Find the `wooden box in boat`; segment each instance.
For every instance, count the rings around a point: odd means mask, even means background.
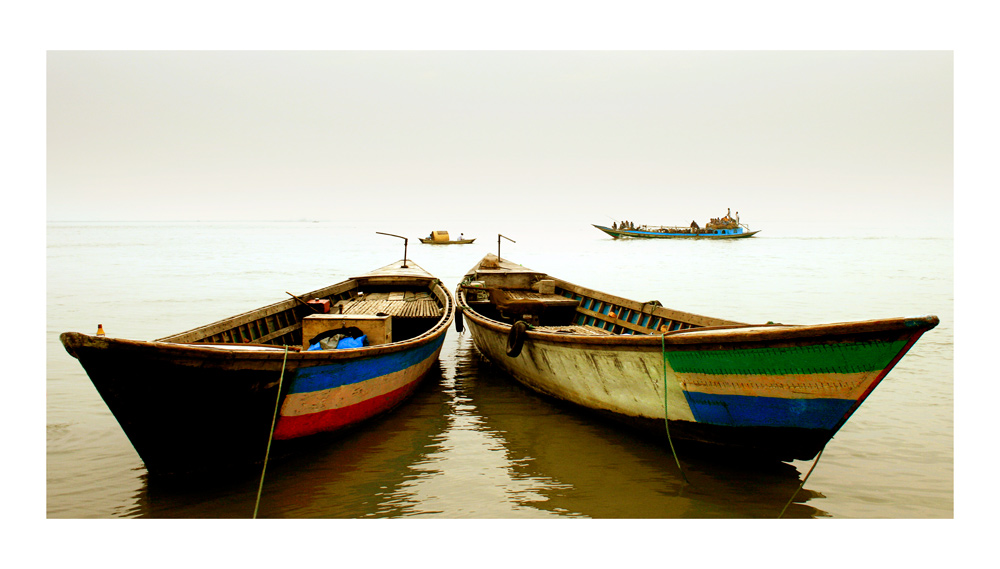
[[[67,332],[59,336],[66,350],[79,361],[151,473],[155,475],[192,475],[215,472],[263,461],[277,404],[281,406],[272,436],[277,443],[351,426],[393,408],[410,395],[436,362],[455,309],[452,297],[439,281],[411,261],[402,261],[301,296],[307,299],[328,299],[333,313],[360,318],[385,314],[392,320],[390,341],[352,349],[304,351],[303,346],[303,320],[315,311],[299,299],[289,299],[185,332],[153,341],[130,340]]]
[[[716,454],[778,460],[810,459],[816,455],[921,335],[938,324],[937,316],[927,316],[817,325],[753,325],[692,314],[660,306],[658,302],[639,302],[588,289],[489,255],[471,269],[457,290],[457,325],[468,328],[478,350],[528,388],[664,436],[668,426],[671,437]],[[535,284],[543,280],[555,280],[554,294],[537,293]],[[471,287],[470,283],[482,284],[487,277],[491,288]]]
[[[304,317],[302,321],[303,337],[302,348],[309,348],[311,344],[310,340],[324,333],[346,328],[357,328],[365,337],[369,345],[380,345],[392,342],[392,317],[387,314],[382,315],[358,314],[338,314],[311,314]]]

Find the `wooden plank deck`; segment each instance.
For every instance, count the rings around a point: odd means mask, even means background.
[[[431,293],[426,291],[416,292],[367,293],[363,296],[339,301],[331,307],[331,313],[356,314],[372,314],[383,313],[395,317],[406,318],[429,317],[440,317],[443,310]]]

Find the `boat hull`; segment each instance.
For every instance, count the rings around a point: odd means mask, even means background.
[[[334,360],[307,352],[288,352],[286,361],[283,349],[242,353],[224,349],[182,348],[150,342],[111,340],[75,333],[64,333],[61,338],[66,347],[80,362],[151,473],[175,475],[224,470],[263,462],[277,405],[281,406],[274,428],[274,441],[288,440],[349,427],[388,411],[404,401],[437,362],[446,329],[432,338],[400,349]]]
[[[435,366],[454,311],[453,299],[435,278],[428,288],[440,301],[440,315],[420,333],[407,331],[410,337],[393,342],[350,349],[308,351],[281,346],[163,341],[145,341],[100,337],[70,331],[59,336],[68,353],[78,359],[107,406],[121,426],[152,476],[202,476],[221,474],[262,463],[273,435],[277,453],[284,442],[351,427],[388,411],[404,401]],[[211,325],[172,338],[216,334],[219,326]],[[274,318],[274,309],[260,309],[261,318]]]
[[[394,407],[410,395],[438,359],[445,335],[442,333],[430,341],[387,353],[304,367],[296,370],[284,397],[274,435],[275,440],[286,440],[339,429],[360,422]]]
[[[457,304],[478,350],[527,388],[666,438],[668,427],[670,438],[718,455],[773,460],[808,460],[817,454],[924,332],[938,323],[934,316],[806,326],[719,324],[654,333],[573,333],[573,329],[602,326],[614,331],[624,320],[642,322],[641,314],[667,316],[666,310],[588,290],[556,279],[555,296],[581,299],[576,326],[540,326],[524,331],[519,354],[510,356],[512,326],[468,300],[467,292],[459,288]]]

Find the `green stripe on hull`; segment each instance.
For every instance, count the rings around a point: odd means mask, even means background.
[[[905,346],[906,340],[891,342],[864,342],[790,347],[667,352],[667,359],[672,369],[678,373],[695,373],[725,375],[770,375],[836,373],[856,373],[883,370]]]

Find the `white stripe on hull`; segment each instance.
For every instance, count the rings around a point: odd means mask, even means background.
[[[793,399],[859,399],[884,370],[864,371],[866,372],[800,374],[758,375],[686,373],[678,374],[678,379],[687,391],[718,395],[736,395]]]
[[[304,393],[294,393],[286,396],[281,408],[281,416],[298,416],[347,407],[394,391],[416,381],[424,375],[438,358],[440,348],[426,359],[414,365],[402,370],[356,383],[344,385],[324,390]]]

